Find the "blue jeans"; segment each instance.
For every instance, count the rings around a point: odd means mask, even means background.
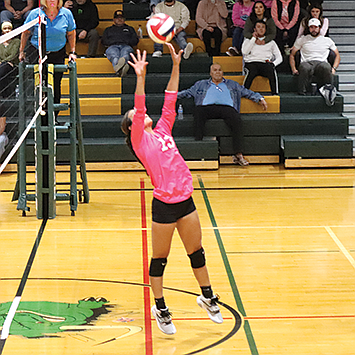
[[[6,22],[10,22],[12,23],[14,19],[14,14],[7,10],[2,10],[1,13],[0,17],[1,23]],[[28,15],[30,11],[30,10],[28,11],[22,15],[22,19],[21,17],[22,23],[25,20]]]
[[[241,51],[242,44],[244,39],[243,30],[243,28],[237,27],[236,26],[233,32],[232,46],[236,48],[240,51]]]
[[[127,45],[112,45],[107,48],[105,52],[106,56],[113,66],[115,66],[118,62],[121,57],[125,58],[126,62],[130,60],[131,58],[129,53],[133,53],[133,50],[131,46]]]
[[[179,46],[180,48],[184,50],[187,45],[186,36],[186,35],[185,31],[182,31],[173,37],[175,38],[173,38]],[[154,51],[159,51],[163,52],[163,44],[158,43],[154,43]]]

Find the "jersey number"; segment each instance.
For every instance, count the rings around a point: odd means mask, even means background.
[[[164,152],[175,147],[175,143],[172,137],[165,135],[164,138],[159,137],[158,139],[162,144],[162,152]]]

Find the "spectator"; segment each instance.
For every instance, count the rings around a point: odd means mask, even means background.
[[[210,57],[215,56],[220,56],[220,50],[221,44],[227,37],[227,30],[226,19],[228,15],[228,11],[224,0],[201,0],[198,5],[196,14],[197,32],[200,39],[203,40],[206,48],[206,51]],[[212,47],[211,42],[212,37],[214,40],[214,47]]]
[[[11,88],[11,73],[15,73],[18,63],[19,49],[20,43],[20,39],[16,38],[12,38],[0,44],[0,93],[3,97],[7,97],[11,95],[13,90]],[[5,34],[11,32],[13,27],[11,22],[3,22],[1,25],[2,34]]]
[[[269,9],[271,9],[272,4],[273,0],[263,0],[264,5]]]
[[[297,36],[300,14],[300,6],[298,0],[273,0],[271,11],[272,17],[275,23],[277,29],[276,36],[275,40],[282,54],[288,55],[290,48],[292,48]]]
[[[250,164],[243,156],[243,128],[240,113],[241,98],[244,97],[258,103],[266,110],[267,106],[265,99],[261,95],[243,87],[236,82],[223,77],[223,71],[220,64],[215,63],[210,66],[210,79],[198,81],[191,87],[178,93],[178,99],[186,97],[188,98],[193,97],[196,105],[194,114],[195,124],[195,140],[202,140],[204,131],[205,122],[209,119],[223,119],[232,131],[233,149],[235,153],[233,157],[233,163],[245,166]]]
[[[309,34],[308,27],[308,23],[311,18],[316,18],[320,20],[321,24],[320,35],[325,36],[326,36],[328,32],[329,22],[328,18],[324,18],[323,15],[323,10],[322,5],[318,4],[314,4],[316,5],[310,6],[308,8],[308,13],[306,17],[301,21],[298,34],[297,39],[301,37],[302,35],[306,35]]]
[[[264,21],[260,20],[255,23],[255,30],[252,39],[245,39],[242,46],[243,59],[245,64],[244,69],[246,73],[244,84],[245,88],[250,89],[252,82],[257,75],[268,78],[270,85],[272,95],[278,94],[278,87],[277,76],[275,68],[278,65],[282,62],[282,56],[278,47],[274,40],[266,44],[260,44],[264,39],[266,31],[266,25]],[[257,44],[257,39],[259,40]]]
[[[269,43],[271,41],[275,39],[276,33],[276,27],[274,22],[271,16],[270,10],[266,8],[262,1],[256,1],[253,6],[252,12],[246,21],[244,29],[244,38],[250,39],[253,37],[254,29],[256,21],[263,20],[266,24],[266,28],[267,28],[265,36],[264,42],[263,44]],[[261,42],[258,44],[262,44]]]
[[[188,25],[190,21],[190,14],[188,8],[182,3],[178,1],[174,0],[166,0],[156,5],[155,9],[155,13],[164,13],[172,17],[175,23],[175,33],[174,40],[176,41],[180,48],[184,50],[183,56],[184,60],[189,58],[193,50],[193,43],[187,43],[185,29]],[[161,57],[163,52],[163,44],[154,43],[154,50],[153,57]]]
[[[254,2],[251,0],[239,0],[234,3],[232,14],[232,19],[234,27],[233,33],[232,46],[228,48],[227,55],[232,56],[241,55],[241,49],[244,37],[243,32],[245,23],[251,12],[253,8]]]
[[[5,132],[6,123],[6,119],[4,109],[2,104],[0,102],[0,159],[3,154],[5,150],[5,148],[9,141],[7,136]]]
[[[320,93],[325,97],[326,104],[330,106],[334,104],[334,100],[336,95],[336,91],[332,84],[333,74],[335,74],[340,62],[340,54],[334,42],[328,37],[321,36],[320,33],[321,22],[317,19],[313,18],[309,20],[308,26],[310,34],[303,36],[296,41],[290,55],[290,66],[294,75],[299,75],[298,80],[298,93],[305,96],[313,75],[315,75]],[[336,57],[333,66],[333,68],[327,60],[330,50],[334,51]],[[299,49],[301,56],[301,62],[297,71],[295,63],[295,54]]]
[[[69,55],[69,60],[76,61],[76,54],[75,49],[76,41],[76,27],[74,18],[70,10],[62,7],[62,0],[41,0],[41,8],[40,13],[47,19],[46,30],[46,39],[47,63],[54,64],[64,64],[66,56],[66,43],[68,38],[68,40],[71,51]],[[38,24],[37,24],[22,33],[19,54],[19,60],[22,61],[26,56],[30,63],[38,63]],[[60,103],[61,93],[61,81],[64,74],[60,72],[54,72],[54,103]],[[27,23],[38,17],[38,9],[33,9],[24,21]],[[25,47],[30,36],[31,36],[30,43],[25,53]],[[57,110],[56,117],[59,113]]]
[[[105,29],[101,41],[102,44],[107,47],[105,54],[110,62],[111,62],[117,75],[121,77],[127,74],[129,67],[128,61],[130,60],[130,53],[133,53],[133,47],[137,45],[139,40],[135,31],[134,28],[126,24],[124,14],[122,10],[116,10],[114,14],[113,25]]]
[[[98,46],[99,40],[99,35],[96,29],[99,23],[99,18],[97,6],[90,0],[69,0],[65,2],[64,7],[70,9],[73,14],[77,27],[76,31],[77,37],[77,41],[82,41],[90,44],[88,49],[87,57],[95,57],[97,53]]]
[[[4,0],[4,4],[5,10],[2,11],[0,15],[1,21],[1,23],[6,22],[11,22],[15,20],[22,23],[27,17],[29,13],[32,9],[34,4],[34,0]]]

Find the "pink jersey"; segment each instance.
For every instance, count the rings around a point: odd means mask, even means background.
[[[154,134],[150,134],[144,130],[144,122],[146,110],[145,103],[145,95],[135,95],[135,111],[131,131],[131,135],[132,147],[146,169],[149,176],[154,187],[153,196],[159,200],[166,203],[177,203],[187,200],[191,195],[193,191],[191,172],[178,150],[171,134],[176,115],[175,106],[177,96],[177,92],[165,92],[165,99],[161,117],[158,121],[154,130]]]

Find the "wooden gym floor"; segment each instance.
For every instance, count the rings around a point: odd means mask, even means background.
[[[48,222],[40,232],[42,221],[36,219],[34,204],[30,203],[31,211],[23,218],[11,198],[16,176],[9,173],[0,176],[0,227],[1,231],[0,286],[0,327],[18,290],[22,287],[22,297],[2,354],[71,355],[114,354],[155,355],[188,354],[231,355],[235,354],[296,355],[354,354],[355,344],[355,197],[353,169],[313,170],[285,170],[280,164],[248,167],[223,166],[217,171],[192,171],[195,190],[193,196],[200,216],[208,265],[214,290],[220,297],[224,323],[220,325],[212,323],[196,303],[196,295],[199,291],[180,240],[175,234],[165,274],[165,297],[172,312],[177,334],[168,337],[159,331],[150,313],[153,298],[149,291],[147,275],[150,251],[150,206],[153,189],[145,172],[93,172],[88,174],[91,197],[90,204],[80,204],[75,217],[71,217],[67,202],[57,202],[57,218]],[[68,173],[57,173],[57,182],[68,182]],[[32,267],[26,279],[26,268],[30,263]],[[29,181],[34,182],[34,174],[29,174]],[[68,188],[64,185],[58,185],[60,191]]]

